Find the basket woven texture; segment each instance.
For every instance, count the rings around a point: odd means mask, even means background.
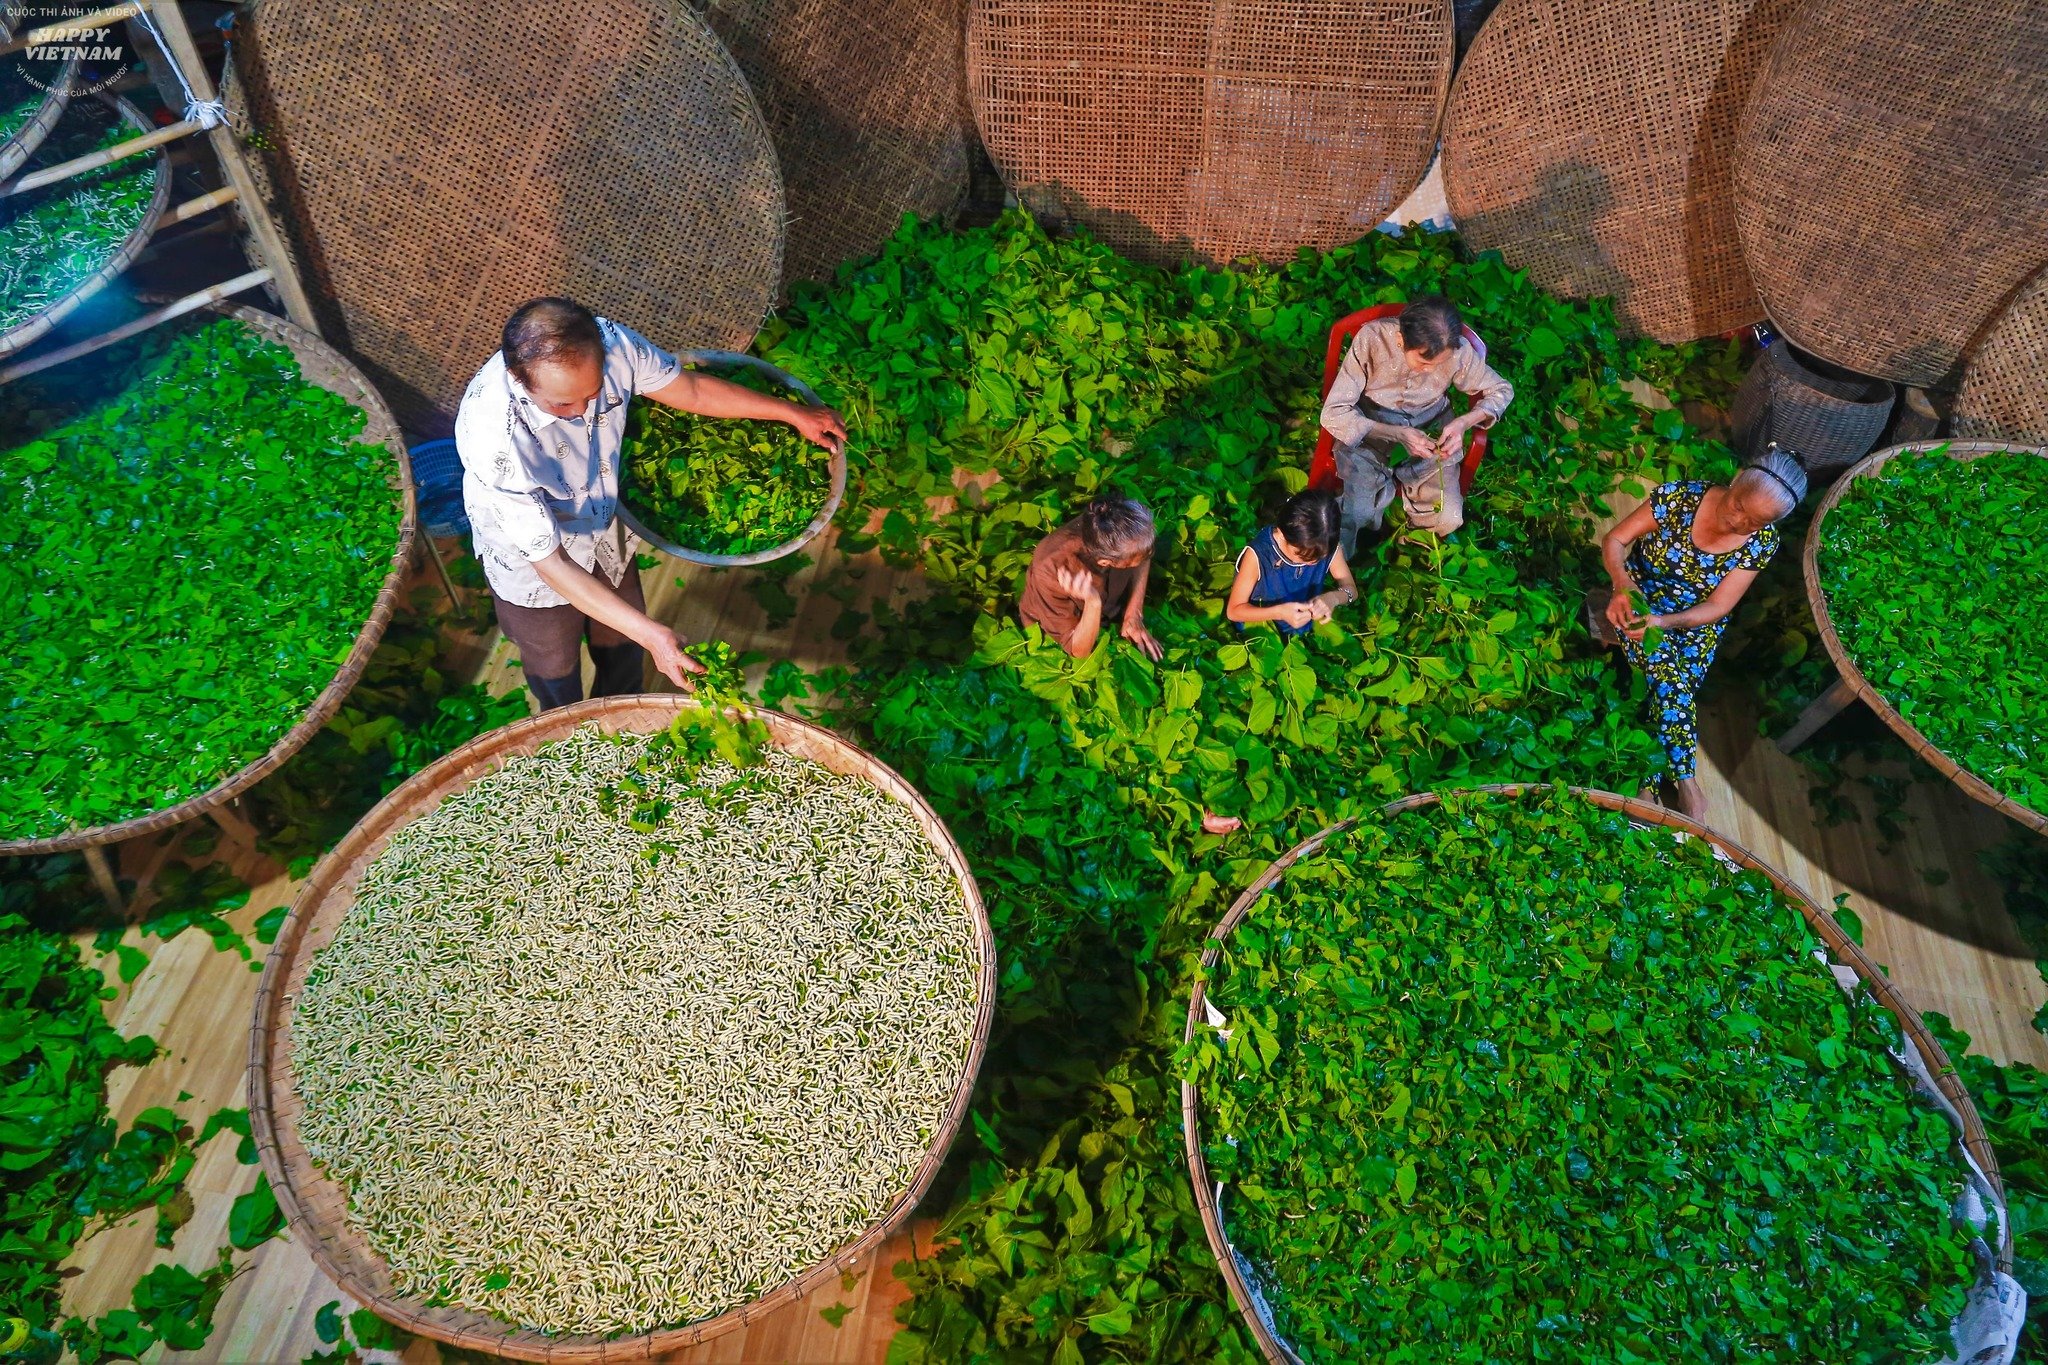
[[[42,338],[131,265],[147,245],[169,203],[172,178],[164,151],[142,152],[153,164],[155,183],[152,199],[145,215],[99,267],[38,314],[0,334],[0,356],[14,354]],[[113,107],[136,135],[153,131],[152,126],[132,104],[116,96],[103,94],[93,97]]]
[[[215,304],[207,311],[239,320],[263,338],[292,350],[305,380],[340,395],[364,413],[368,421],[358,440],[387,446],[396,457],[402,513],[397,543],[381,588],[339,671],[297,722],[265,754],[205,792],[149,815],[36,840],[0,841],[0,856],[45,853],[123,841],[174,827],[232,799],[279,767],[325,726],[362,674],[399,603],[416,533],[416,499],[406,448],[393,418],[379,396],[349,359],[316,337],[271,314],[244,306]]]
[[[1855,465],[1829,489],[1817,506],[1803,547],[1802,562],[1807,598],[1821,638],[1841,678],[1921,759],[1951,780],[1968,795],[2037,832],[2048,834],[2048,816],[2011,799],[1962,767],[1926,739],[1865,677],[1837,635],[1820,581],[1818,558],[1826,517],[1852,491],[1857,481],[1874,474],[1893,458],[1908,451],[1926,450],[1936,443],[1926,441],[1886,447]],[[2048,449],[2020,446],[2001,441],[1957,440],[1946,443],[1949,456],[1966,460],[1993,453],[2025,451],[2048,459]]]
[[[2036,0],[1809,0],[1782,30],[1744,113],[1735,153],[1736,222],[1752,278],[1773,323],[1803,349],[1846,368],[1924,387],[1941,383],[2003,302],[2041,264],[2048,231],[2048,29]]]
[[[1598,790],[1573,788],[1574,793],[1604,808],[1621,812],[1637,823],[1671,828],[1707,841],[1740,867],[1763,875],[1802,916],[1836,962],[1852,968],[1877,1001],[1894,1015],[1923,1058],[1938,1089],[1962,1117],[1962,1143],[1995,1188],[2004,1192],[1997,1161],[1980,1118],[1944,1050],[1922,1021],[1920,1011],[1829,915],[1778,872],[1732,841],[1662,806]],[[1271,1365],[1295,1365],[1296,1358],[1278,1341],[1252,1306],[1251,1292],[1232,1254],[1202,1147],[1199,1094],[1192,1082],[1183,1081],[1181,1096],[1185,1152],[1205,1233],[1234,1303]],[[1286,852],[1241,894],[1211,932],[1201,962],[1204,976],[1213,968],[1228,937],[1294,864],[1313,855],[1328,841],[1357,825],[1356,818],[1336,823]],[[1387,804],[1380,813],[1387,816],[1440,804],[1441,793],[1418,793]],[[1206,999],[1203,977],[1198,977],[1191,996],[1184,1039],[1192,1042]],[[1513,797],[1550,788],[1498,783],[1470,790]],[[2005,1237],[1999,1257],[2000,1269],[2010,1269],[2010,1237]]]
[[[1544,287],[1573,297],[1612,296],[1623,329],[1673,343],[1724,332],[1762,317],[1734,229],[1730,163],[1740,111],[1771,42],[1798,0],[1505,0],[1486,22],[1460,70],[1445,122],[1444,181],[1450,213],[1473,248],[1495,248]]]
[[[1225,0],[971,0],[967,31],[967,67],[974,112],[985,145],[1010,186],[1039,214],[1081,224],[1128,255],[1166,265],[1193,257],[1219,264],[1250,256],[1282,261],[1302,246],[1331,247],[1367,233],[1420,182],[1434,153],[1439,115],[1450,77],[1453,38],[1451,0],[1309,0],[1294,6],[1237,6]]]
[[[844,448],[831,453],[829,464],[830,489],[825,502],[809,522],[792,537],[781,544],[742,554],[717,554],[694,549],[655,535],[622,500],[617,507],[617,516],[634,535],[666,553],[685,562],[717,568],[752,567],[778,560],[796,552],[827,529],[843,501],[849,473]],[[806,383],[765,360],[741,353],[718,351],[684,352],[679,358],[689,365],[751,369],[778,382],[814,407],[822,401]]]
[[[270,952],[258,990],[247,1083],[252,1135],[283,1212],[313,1259],[344,1291],[392,1323],[445,1343],[521,1360],[560,1362],[641,1361],[722,1335],[784,1307],[825,1280],[850,1269],[905,1222],[935,1177],[965,1116],[988,1037],[995,1000],[995,946],[989,922],[968,864],[941,821],[910,785],[888,767],[832,732],[774,711],[759,712],[773,744],[836,772],[860,776],[908,807],[954,874],[982,956],[973,1044],[946,1118],[909,1185],[862,1234],[792,1280],[747,1305],[687,1326],[633,1336],[545,1335],[467,1310],[431,1306],[395,1291],[387,1267],[348,1219],[346,1193],[310,1160],[296,1133],[301,1106],[292,1074],[291,1014],[315,952],[330,941],[353,902],[353,887],[397,830],[504,763],[594,720],[608,730],[643,733],[666,727],[682,709],[699,705],[682,696],[596,698],[539,715],[481,736],[437,761],[388,795],[313,869]]]
[[[828,279],[840,263],[872,255],[893,234],[905,212],[923,219],[950,219],[966,195],[969,175],[963,46],[964,0],[712,0],[704,14],[752,85],[780,158],[789,219],[783,281]]]
[[[57,124],[71,96],[79,60],[74,52],[63,57],[46,80],[42,99],[35,112],[0,141],[0,180],[20,169]],[[0,11],[0,41],[10,40],[14,35],[9,26],[10,15]],[[39,18],[23,21],[29,27],[47,21]]]
[[[2048,446],[2048,268],[2044,268],[2020,291],[1971,352],[1952,414],[1952,427],[1957,436],[2018,441]]]
[[[260,0],[234,48],[231,119],[261,143],[271,199],[332,336],[346,339],[407,423],[424,428],[452,414],[468,381],[499,343],[503,322],[522,302],[548,293],[571,296],[666,345],[745,349],[773,299],[781,271],[783,198],[772,142],[743,76],[707,24],[676,0],[601,0],[563,10],[502,0],[459,0],[445,5],[332,5],[320,0]]]
[[[1786,342],[1766,347],[1740,384],[1730,409],[1734,448],[1747,460],[1755,460],[1771,441],[1796,453],[1810,472],[1844,469],[1870,452],[1882,435],[1895,401],[1891,385],[1874,379],[1837,379],[1803,364]]]

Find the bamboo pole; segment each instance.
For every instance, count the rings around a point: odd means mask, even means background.
[[[272,220],[231,129],[223,122],[205,130],[228,184],[237,192],[241,216],[290,321],[319,337],[319,323],[277,224]],[[197,102],[214,102],[218,97],[176,0],[162,0],[150,6],[168,58],[183,75]]]
[[[227,186],[183,202],[168,209],[158,221],[157,229],[184,221],[215,208],[235,201],[238,197],[233,187]]]
[[[51,167],[17,177],[0,186],[0,198],[28,192],[139,154],[200,131],[203,125],[193,120],[185,120]]]
[[[0,56],[57,41],[81,30],[106,26],[137,16],[145,7],[148,0],[130,0],[124,3],[30,30],[21,36],[0,44]]]
[[[119,342],[168,321],[248,289],[270,282],[273,276],[267,267],[255,270],[187,296],[129,321],[102,334],[10,366],[0,370],[0,386]]]

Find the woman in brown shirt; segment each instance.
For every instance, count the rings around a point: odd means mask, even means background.
[[[1098,495],[1082,512],[1047,536],[1034,551],[1018,610],[1024,625],[1037,625],[1073,657],[1084,657],[1094,650],[1105,620],[1119,620],[1121,635],[1157,661],[1164,651],[1144,625],[1143,610],[1155,533],[1152,515],[1142,503],[1109,491]]]

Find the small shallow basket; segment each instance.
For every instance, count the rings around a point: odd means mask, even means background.
[[[0,179],[5,179],[20,169],[57,124],[70,100],[79,60],[74,53],[66,56],[58,66],[39,106],[27,121],[0,140]],[[4,13],[0,13],[0,42],[10,41],[14,35]]]
[[[617,510],[618,517],[636,536],[670,555],[693,564],[723,568],[757,566],[791,555],[821,534],[831,522],[843,501],[847,480],[847,464],[844,449],[830,453],[830,486],[827,498],[810,522],[793,537],[781,544],[738,555],[713,554],[675,544],[651,532],[626,504],[622,495]],[[802,381],[763,359],[741,353],[721,350],[694,350],[681,353],[679,357],[688,366],[751,368],[791,390],[812,406],[822,405],[814,391]]]
[[[1834,629],[1819,575],[1818,556],[1825,518],[1861,478],[1874,474],[1894,457],[1906,452],[1929,452],[1945,444],[1951,458],[1966,460],[1997,453],[2026,453],[2048,458],[2048,449],[2007,442],[1978,440],[1927,440],[1888,447],[1861,460],[1833,485],[1817,506],[1806,537],[1802,561],[1807,597],[1821,638],[1843,681],[1923,760],[1950,779],[1968,795],[2037,832],[2048,834],[2048,816],[2013,800],[1955,762],[1923,736],[1863,675]]]
[[[1603,791],[1573,787],[1572,793],[1601,807],[1623,813],[1637,824],[1667,827],[1704,840],[1738,866],[1763,875],[1803,917],[1835,962],[1851,968],[1877,1001],[1896,1017],[1905,1035],[1923,1059],[1936,1087],[1961,1117],[1963,1146],[2002,1198],[2003,1189],[1996,1158],[1978,1114],[1943,1049],[1923,1023],[1919,1011],[1833,919],[1768,864],[1713,831],[1663,807]],[[1182,1081],[1181,1098],[1185,1152],[1205,1233],[1233,1302],[1271,1365],[1300,1365],[1300,1360],[1273,1335],[1253,1306],[1252,1296],[1223,1227],[1215,1186],[1206,1163],[1201,1136],[1199,1094],[1192,1081]],[[1207,978],[1230,935],[1294,864],[1318,853],[1324,844],[1360,823],[1356,816],[1330,826],[1287,851],[1238,897],[1210,934],[1189,1002],[1184,1041],[1191,1042],[1205,1013]],[[1387,804],[1379,814],[1389,816],[1441,804],[1441,793],[1417,793]],[[1492,784],[1466,790],[1514,798],[1549,791],[1547,786]],[[1998,1267],[2009,1272],[2012,1254],[2010,1225],[2001,1211]]]
[[[342,666],[297,722],[264,755],[227,776],[210,789],[164,809],[111,824],[81,828],[43,838],[0,841],[0,856],[41,854],[123,841],[177,826],[229,800],[275,770],[325,726],[363,673],[400,599],[416,532],[416,498],[404,441],[385,404],[350,360],[315,336],[278,317],[250,307],[216,304],[207,311],[236,319],[263,338],[292,350],[305,381],[340,395],[364,413],[368,421],[356,441],[387,446],[394,454],[400,518],[397,542],[381,588]]]
[[[141,221],[94,272],[85,277],[43,311],[0,334],[0,356],[12,354],[37,341],[128,268],[143,251],[168,205],[172,178],[165,153],[160,149],[138,154],[153,160],[156,180],[153,198]],[[152,131],[151,125],[132,104],[118,97],[104,94],[95,97],[111,105],[138,136]]]
[[[251,1132],[282,1211],[316,1263],[343,1291],[401,1328],[464,1348],[532,1362],[645,1361],[720,1336],[784,1307],[826,1280],[851,1269],[906,1221],[940,1169],[968,1110],[991,1025],[995,996],[995,947],[991,928],[967,861],[943,824],[913,787],[884,764],[832,732],[772,710],[751,713],[767,726],[770,744],[838,773],[862,777],[909,808],[955,878],[981,955],[976,1022],[966,1064],[943,1122],[908,1185],[859,1235],[801,1274],[750,1303],[684,1326],[618,1337],[538,1333],[471,1310],[428,1304],[395,1289],[385,1262],[349,1220],[347,1194],[310,1159],[297,1135],[301,1103],[292,1074],[291,1014],[316,951],[329,943],[354,901],[354,888],[369,865],[401,828],[504,763],[594,721],[610,732],[652,733],[699,703],[687,697],[646,695],[585,700],[490,732],[439,759],[388,795],[313,869],[269,953],[257,995],[246,1082]]]

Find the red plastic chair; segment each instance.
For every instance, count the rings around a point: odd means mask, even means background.
[[[1405,306],[1398,303],[1388,303],[1361,310],[1338,320],[1331,329],[1321,390],[1326,396],[1354,337],[1364,324],[1385,318],[1398,317]],[[1309,486],[1320,491],[1337,492],[1343,486],[1334,462],[1334,437],[1326,430],[1320,430],[1310,472]],[[1476,428],[1466,433],[1466,452],[1460,467],[1461,490],[1469,494],[1489,445],[1487,428]],[[1486,355],[1485,342],[1468,326],[1462,329],[1463,338],[1474,346],[1483,362]]]

